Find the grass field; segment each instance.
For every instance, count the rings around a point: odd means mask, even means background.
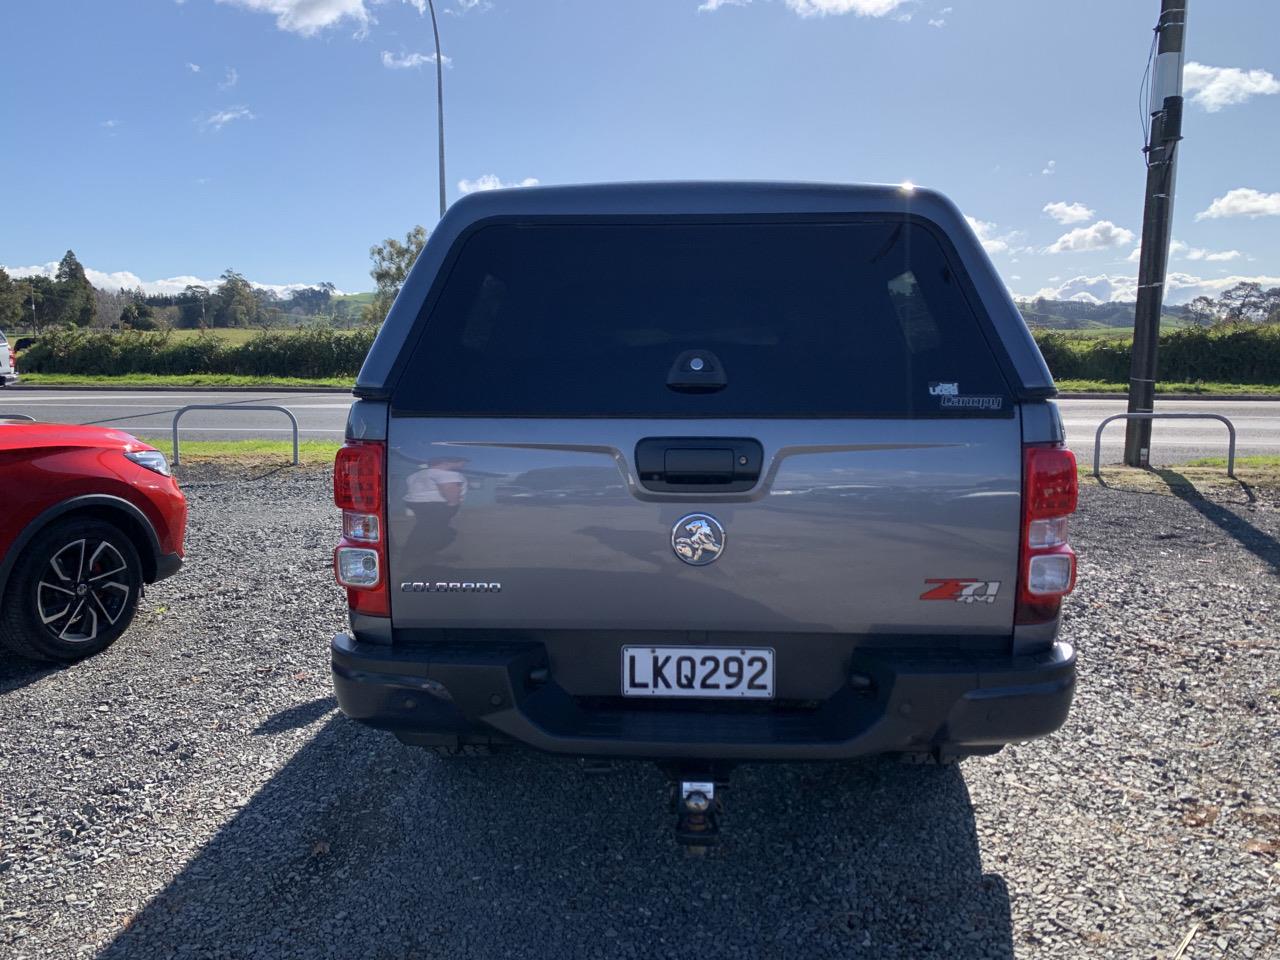
[[[1103,325],[1078,327],[1054,326],[1032,321],[1029,325],[1034,332],[1052,332],[1062,334],[1072,339],[1091,340],[1101,339],[1118,340],[1132,340],[1133,328],[1131,324],[1116,326]],[[1181,318],[1166,314],[1161,320],[1160,331],[1164,335],[1184,328],[1190,325]]]
[[[262,331],[254,328],[225,328],[221,329],[203,331],[196,329],[175,329],[170,331],[170,337],[176,341],[195,339],[205,337],[221,339],[231,344],[239,345],[246,342]]]
[[[1131,341],[1133,332],[1131,327],[1105,327],[1074,329],[1068,329],[1044,327],[1033,327],[1033,331],[1038,333],[1045,332],[1059,333],[1072,340],[1088,341],[1102,339],[1120,341]],[[1162,328],[1165,333],[1169,328]]]

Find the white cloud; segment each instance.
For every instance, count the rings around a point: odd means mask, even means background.
[[[444,15],[462,16],[472,11],[484,12],[492,8],[491,0],[454,0],[454,6],[441,10]],[[427,0],[402,0],[406,3],[414,7],[420,15],[425,15],[428,10]],[[372,0],[373,3],[386,2],[386,0]],[[438,1],[437,6],[441,6]]]
[[[946,20],[942,18],[935,18],[928,20],[928,25],[932,27],[939,28],[945,28]]]
[[[381,61],[383,66],[389,69],[408,69],[417,68],[427,64],[433,64],[437,61],[435,53],[423,54],[417,52],[397,55],[385,50],[381,54]],[[442,61],[445,66],[449,66],[452,60],[447,56],[443,56]]]
[[[853,14],[860,16],[878,17],[888,15],[908,1],[906,0],[785,0],[787,7],[802,17]]]
[[[275,16],[277,27],[282,30],[297,33],[303,36],[312,36],[345,20],[355,21],[358,35],[365,33],[372,19],[363,0],[216,0],[220,2]]]
[[[355,36],[360,39],[367,36],[370,26],[376,22],[368,8],[390,0],[216,0],[216,2],[240,7],[251,11],[265,13],[275,16],[278,29],[310,37],[345,21],[352,21],[356,27]],[[489,9],[490,0],[455,0],[457,10],[445,10],[446,13],[465,13],[473,9]],[[426,0],[402,0],[423,14],[426,10]]]
[[[1047,161],[1046,166],[1042,169],[1041,174],[1046,176],[1053,175],[1056,171],[1056,160],[1051,159]]]
[[[852,13],[859,16],[878,17],[886,16],[905,4],[910,0],[784,0],[786,6],[800,17],[819,17],[831,15],[843,15]],[[712,12],[728,6],[745,6],[753,0],[705,0],[698,7],[699,12]]]
[[[1091,302],[1131,302],[1137,299],[1137,277],[1101,274],[1097,276],[1079,276],[1068,279],[1057,285],[1042,288],[1028,298],[1044,297],[1048,299],[1075,300],[1087,300]],[[1256,282],[1266,287],[1280,286],[1280,277],[1269,276],[1204,278],[1182,272],[1170,272],[1166,279],[1166,303],[1184,303],[1201,295],[1214,296],[1239,282]]]
[[[1128,245],[1134,241],[1135,236],[1132,231],[1117,226],[1112,222],[1103,220],[1086,227],[1077,228],[1061,236],[1042,252],[1051,254],[1099,250]]]
[[[230,89],[237,85],[239,78],[238,71],[233,67],[228,67],[225,73],[224,80],[218,84],[218,89],[223,90]]]
[[[1191,99],[1209,112],[1217,112],[1225,107],[1242,103],[1254,96],[1280,94],[1280,81],[1268,71],[1263,69],[1243,70],[1236,68],[1211,67],[1197,62],[1188,62],[1184,69],[1184,92],[1192,94]]]
[[[492,8],[491,0],[455,0],[455,7],[446,8],[442,11],[444,15],[463,16],[472,11],[484,12]],[[424,10],[426,5],[425,0],[404,0],[419,8],[420,14]]]
[[[965,219],[980,241],[984,249],[989,255],[1002,254],[1016,254],[1021,252],[1025,249],[1017,245],[1023,237],[1019,231],[1010,231],[1002,234],[998,233],[998,224],[977,219],[966,215]]]
[[[1220,262],[1228,262],[1244,257],[1239,250],[1212,251],[1202,248],[1193,247],[1179,239],[1173,239],[1170,245],[1170,257],[1191,261]],[[1141,247],[1137,246],[1126,259],[1129,263],[1140,263]]]
[[[1095,215],[1095,211],[1081,203],[1057,201],[1048,203],[1042,208],[1044,212],[1059,223],[1063,225],[1083,222],[1089,220]]]
[[[1280,286],[1280,276],[1259,275],[1255,276],[1244,276],[1236,275],[1211,279],[1189,278],[1184,274],[1176,275],[1182,279],[1181,289],[1186,289],[1188,280],[1194,281],[1196,290],[1184,299],[1190,299],[1202,293],[1217,294],[1239,283],[1246,282],[1257,283],[1266,288]]]
[[[229,123],[239,120],[252,120],[257,118],[248,107],[242,105],[225,108],[210,115],[201,122],[206,129],[220,130]]]
[[[185,64],[189,71],[193,73],[199,73],[201,70],[201,66],[195,63],[189,62]]]
[[[1188,248],[1185,255],[1187,260],[1203,260],[1211,262],[1226,262],[1236,260],[1244,255],[1238,250],[1214,251],[1209,251],[1199,248]]]
[[[465,194],[505,188],[538,186],[539,182],[538,178],[526,178],[517,182],[502,182],[498,176],[491,174],[485,174],[473,180],[465,179],[460,180],[457,185],[460,192]]]
[[[121,125],[121,121],[114,119],[109,119],[101,122],[99,125],[104,128],[113,129]]]
[[[92,285],[100,289],[115,291],[122,289],[142,289],[146,294],[161,295],[181,293],[188,285],[204,286],[212,290],[220,284],[220,279],[203,279],[188,275],[148,281],[129,271],[104,272],[86,266],[86,276]],[[3,267],[14,279],[36,275],[55,278],[58,267],[57,260],[40,265],[21,267]],[[305,283],[273,284],[249,281],[254,288],[272,291],[284,297],[298,290],[311,288],[318,285]],[[343,291],[334,291],[340,295]]]
[[[1195,216],[1197,220],[1242,216],[1253,218],[1264,216],[1280,216],[1280,192],[1267,194],[1250,188],[1236,188],[1221,197],[1214,199],[1209,207]]]

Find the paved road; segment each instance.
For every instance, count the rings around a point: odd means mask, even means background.
[[[1173,413],[1212,413],[1226,416],[1234,423],[1238,435],[1237,455],[1261,454],[1280,455],[1280,401],[1205,401],[1157,400],[1155,411]],[[1153,422],[1151,455],[1152,463],[1163,464],[1183,462],[1201,456],[1225,456],[1227,451],[1227,430],[1221,423],[1211,420],[1167,420]],[[1109,415],[1125,412],[1126,404],[1121,400],[1061,400],[1060,406],[1068,436],[1068,443],[1081,463],[1092,463],[1094,437],[1099,423]],[[1102,463],[1117,463],[1122,459],[1125,423],[1116,421],[1107,427],[1103,437]]]
[[[340,439],[352,396],[336,393],[161,392],[157,391],[120,392],[92,391],[26,391],[9,389],[0,391],[0,416],[7,412],[22,413],[40,420],[112,426],[146,437],[169,437],[174,412],[185,405],[218,403],[244,405],[271,404],[286,406],[296,414],[303,439]],[[255,411],[236,413],[225,411],[194,411],[184,415],[180,425],[183,436],[198,439],[240,439],[254,437],[287,437],[291,431],[287,419],[279,412]]]
[[[350,397],[342,394],[259,393],[38,391],[0,390],[0,413],[13,412],[61,422],[108,424],[147,436],[167,436],[174,411],[183,405],[196,403],[281,404],[296,412],[303,438],[340,438]],[[1156,409],[1171,412],[1212,412],[1227,416],[1237,425],[1240,454],[1280,454],[1280,401],[1159,401]],[[1160,421],[1154,427],[1153,460],[1159,463],[1180,462],[1198,456],[1226,454],[1225,428],[1213,421]],[[182,420],[183,436],[211,439],[230,439],[254,436],[288,436],[288,423],[280,414],[268,412],[233,413],[216,411],[188,413]],[[1070,444],[1082,462],[1091,462],[1093,433],[1104,416],[1124,411],[1124,401],[1112,400],[1060,400]],[[1123,423],[1108,426],[1103,448],[1103,462],[1116,462],[1120,459],[1124,430]]]

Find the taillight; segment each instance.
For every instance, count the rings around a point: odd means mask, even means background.
[[[1061,601],[1074,587],[1076,575],[1076,558],[1067,541],[1068,516],[1076,510],[1078,494],[1078,474],[1074,454],[1064,447],[1056,445],[1031,445],[1024,449],[1023,504],[1023,522],[1016,624],[1033,624],[1051,621],[1059,614]]]
[[[389,590],[386,578],[384,465],[387,452],[383,441],[350,441],[339,450],[334,465],[334,502],[343,512],[343,536],[333,555],[336,581],[347,589],[349,606],[354,611],[375,616],[389,616]]]

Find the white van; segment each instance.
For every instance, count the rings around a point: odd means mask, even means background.
[[[0,330],[0,386],[5,386],[18,380],[18,374],[17,369],[10,346],[3,332]]]

